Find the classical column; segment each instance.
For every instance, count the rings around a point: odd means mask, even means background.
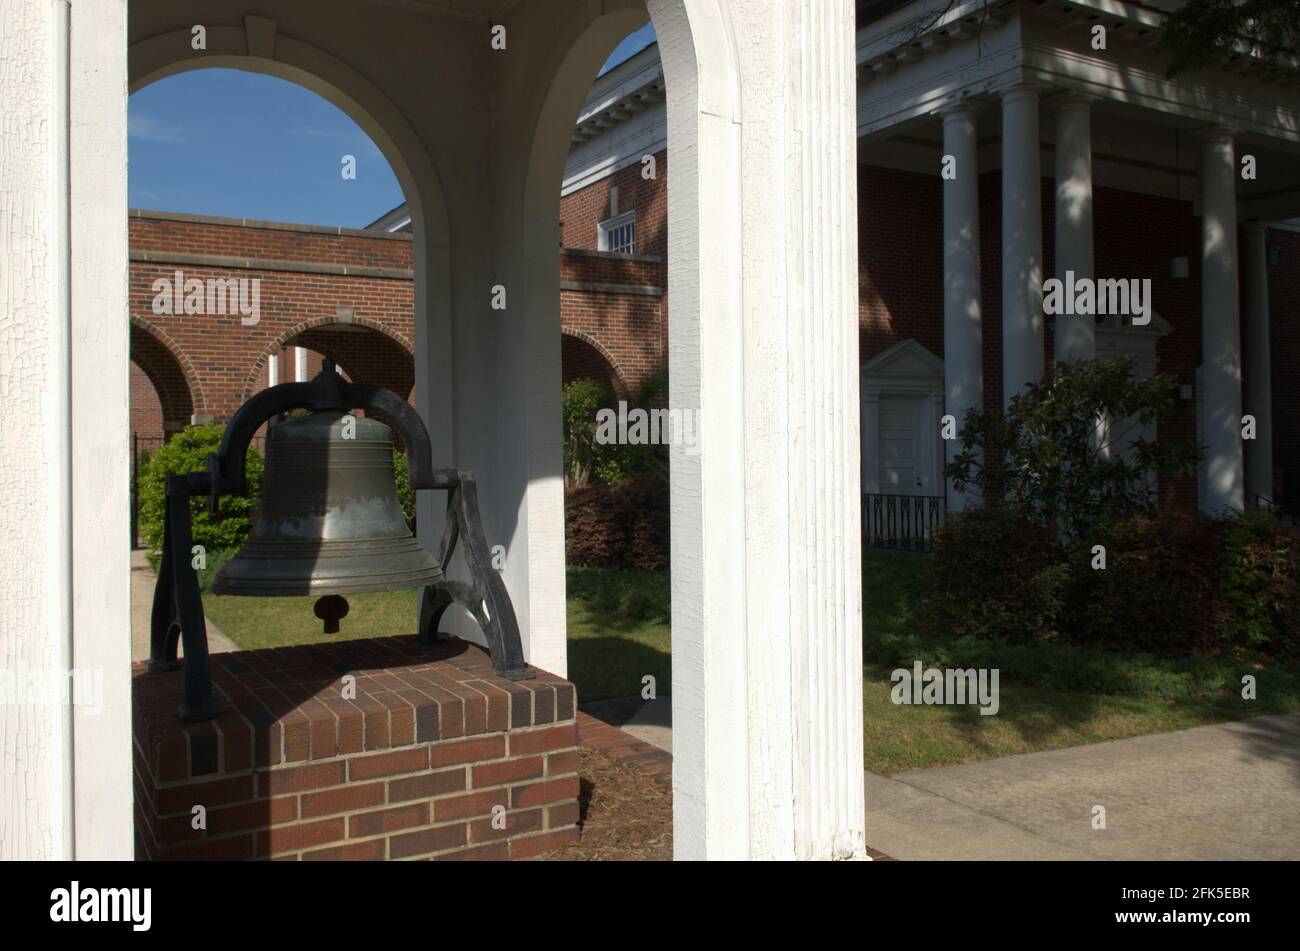
[[[0,860],[130,860],[133,853],[130,565],[125,544],[130,526],[126,492],[130,477],[128,270],[126,159],[127,22],[123,3],[0,2],[0,111],[0,176],[4,192],[0,229],[0,373],[6,397],[0,405],[0,480],[6,495],[0,510],[0,563],[5,569],[0,598],[0,667],[6,686],[0,721]]]
[[[1245,441],[1247,505],[1254,505],[1255,495],[1273,499],[1272,471],[1273,463],[1271,396],[1270,324],[1266,252],[1267,242],[1267,223],[1251,222],[1244,225],[1243,264],[1245,283],[1245,361],[1246,391],[1243,412],[1254,416],[1256,424],[1256,438]]]
[[[1205,466],[1205,493],[1199,504],[1204,513],[1215,515],[1228,508],[1238,510],[1244,508],[1243,473],[1241,374],[1236,233],[1236,164],[1232,130],[1216,127],[1203,131],[1200,168],[1202,219],[1202,296],[1203,441],[1206,445]]]
[[[279,364],[279,353],[272,353],[268,355],[268,377],[267,382],[268,388],[278,385],[280,381]]]
[[[980,274],[977,153],[975,112],[970,104],[961,104],[945,112],[943,117],[944,155],[953,159],[953,177],[943,179],[944,211],[944,357],[945,411],[956,418],[959,430],[968,410],[981,408],[983,388],[982,363],[982,316]],[[957,512],[967,507],[972,498],[969,493],[955,493],[945,478],[947,509]],[[944,461],[950,463],[960,449],[960,439],[946,439]]]
[[[1091,161],[1090,102],[1086,97],[1068,94],[1053,101],[1056,106],[1055,241],[1055,276],[1068,288],[1067,271],[1077,280],[1094,278],[1092,170]],[[1055,358],[1057,362],[1072,360],[1089,360],[1095,358],[1095,317],[1091,315],[1056,315],[1053,320]]]
[[[308,372],[307,349],[302,347],[292,347],[292,351],[294,358],[294,378],[296,382],[304,382],[309,381],[310,377]]]
[[[1002,96],[1002,204],[1003,386],[1004,406],[1027,385],[1041,380],[1044,367],[1042,292],[1043,283],[1040,184],[1039,97],[1035,87],[1023,85],[1006,90]]]
[[[668,210],[670,407],[700,411],[698,447],[671,446],[672,520],[674,854],[680,859],[859,858],[865,855],[865,806],[862,749],[862,659],[857,201],[854,5],[846,0],[751,0],[735,4],[648,0],[668,84],[668,150],[673,182]]]

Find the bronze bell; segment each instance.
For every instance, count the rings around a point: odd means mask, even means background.
[[[376,420],[335,411],[319,411],[271,424],[267,435],[262,497],[247,543],[215,576],[211,589],[214,594],[253,596],[323,596],[423,587],[443,578],[439,561],[410,534],[397,498],[393,460],[393,442],[390,428]],[[319,612],[329,628],[338,626]]]

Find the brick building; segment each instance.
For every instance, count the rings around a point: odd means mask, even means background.
[[[410,232],[334,228],[134,210],[129,222],[131,270],[132,429],[144,451],[191,423],[226,420],[249,397],[272,383],[308,378],[319,370],[323,355],[331,355],[345,376],[393,389],[413,403],[413,279]],[[594,247],[569,249],[562,257],[564,381],[589,375],[607,382],[616,394],[631,395],[662,366],[664,345],[662,255],[599,252]],[[258,281],[257,321],[226,306],[223,313],[207,313],[208,287],[231,281]],[[201,282],[204,302],[185,314],[186,281]],[[180,307],[171,288],[182,286]],[[662,187],[657,202],[662,216]]]
[[[1096,323],[1086,354],[1131,356],[1138,374],[1169,373],[1179,381],[1181,400],[1145,434],[1205,442],[1202,304],[1202,122],[1168,121],[1094,90],[1088,100],[1065,93],[1027,98],[976,92],[954,106],[937,107],[926,77],[976,29],[970,18],[945,17],[930,39],[898,43],[895,3],[885,3],[859,31],[858,229],[863,492],[868,494],[942,496],[945,447],[936,435],[939,415],[973,405],[995,406],[1017,388],[1003,376],[1010,359],[1047,373],[1062,351],[1049,318],[1026,330],[1041,355],[1007,352],[1002,316],[1024,302],[1003,300],[1009,254],[1022,255],[1045,278],[1070,268],[1104,277],[1150,279],[1154,312],[1146,327],[1115,318]],[[275,379],[294,379],[295,349],[333,353],[344,371],[410,395],[412,331],[410,217],[401,205],[361,232],[135,212],[131,221],[132,279],[133,427],[150,442],[194,419],[224,419],[246,396]],[[575,125],[561,192],[562,383],[581,376],[601,379],[619,397],[631,397],[665,366],[667,350],[667,183],[665,81],[653,43],[595,81]],[[1267,170],[1260,182],[1239,181],[1236,188],[1243,276],[1233,286],[1242,316],[1237,364],[1242,400],[1250,392],[1251,360],[1268,353],[1271,406],[1241,409],[1271,420],[1271,472],[1260,474],[1259,456],[1245,459],[1245,504],[1256,494],[1300,508],[1300,385],[1286,369],[1300,363],[1300,327],[1282,317],[1300,295],[1300,229],[1294,221],[1300,184],[1283,145],[1256,134],[1245,144]],[[263,281],[262,320],[254,327],[150,314],[151,282],[183,267],[197,277],[259,276]],[[965,146],[978,169],[973,192],[978,281],[961,301],[945,297],[945,184],[939,158]],[[1003,240],[1004,181],[1003,132],[1009,121],[1031,122],[1042,152],[1034,182],[1037,234],[1015,246]],[[1069,115],[1084,117],[1089,231],[1084,257],[1074,249],[1058,263],[1057,152]],[[946,308],[975,306],[979,315],[978,358],[964,370],[978,385],[978,398],[945,365]],[[1189,476],[1160,487],[1164,499],[1191,507],[1207,490]],[[1047,36],[1070,31],[1070,15],[1039,12],[1033,22]],[[1263,313],[1268,347],[1251,354],[1246,327]],[[1246,271],[1265,267],[1267,303],[1253,303]],[[995,15],[981,24],[985,42],[999,43],[1001,23]]]

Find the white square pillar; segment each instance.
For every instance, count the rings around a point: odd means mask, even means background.
[[[701,416],[698,453],[677,445],[671,455],[672,511],[674,762],[674,846],[678,858],[844,858],[864,855],[862,724],[858,270],[854,5],[846,0],[753,0],[727,5],[701,0],[649,0],[667,80],[669,161],[674,179],[669,193],[670,405]]]

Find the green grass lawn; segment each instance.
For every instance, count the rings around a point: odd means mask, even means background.
[[[1167,731],[1268,713],[1300,711],[1300,662],[1252,668],[1214,660],[1172,660],[1054,645],[1016,646],[968,639],[928,640],[918,635],[913,613],[920,600],[927,555],[866,550],[864,554],[864,757],[866,768],[883,774]],[[640,695],[645,675],[653,676],[660,697],[672,692],[668,573],[573,567],[568,568],[569,675],[581,701]],[[414,632],[417,597],[410,590],[349,596],[351,610],[339,635],[324,635],[309,598],[243,598],[204,596],[207,615],[243,649]],[[999,668],[1000,708],[996,716],[980,716],[977,707],[896,705],[892,702],[890,672],[897,667],[911,668],[914,659],[928,667]],[[1242,673],[1258,677],[1258,700],[1244,702],[1239,696]],[[203,573],[208,579],[220,561]]]
[[[569,566],[567,574],[568,594],[567,610],[568,628],[569,678],[575,683],[580,702],[642,694],[644,676],[654,676],[657,697],[671,694],[671,669],[669,579],[667,571],[653,572]]]
[[[937,641],[918,636],[913,617],[922,592],[926,555],[864,550],[864,758],[867,769],[884,774],[1162,732],[1263,714],[1300,711],[1300,663],[1280,664],[1264,669],[1211,660],[1173,660],[1055,645],[1016,646],[969,639]],[[976,706],[897,705],[892,702],[890,673],[897,667],[911,668],[914,659],[928,667],[999,668],[1000,709],[996,715],[982,716]],[[1252,673],[1258,680],[1258,700],[1240,699],[1241,675]]]
[[[575,684],[580,702],[642,694],[644,676],[654,676],[657,696],[670,694],[669,582],[667,573],[572,567],[568,571],[568,599],[569,677]],[[205,590],[226,557],[217,554],[200,575],[206,616],[243,650],[367,637],[415,633],[418,600],[414,591],[395,591],[349,595],[349,612],[338,635],[324,635],[321,621],[313,615],[313,597],[257,598],[212,595]]]

